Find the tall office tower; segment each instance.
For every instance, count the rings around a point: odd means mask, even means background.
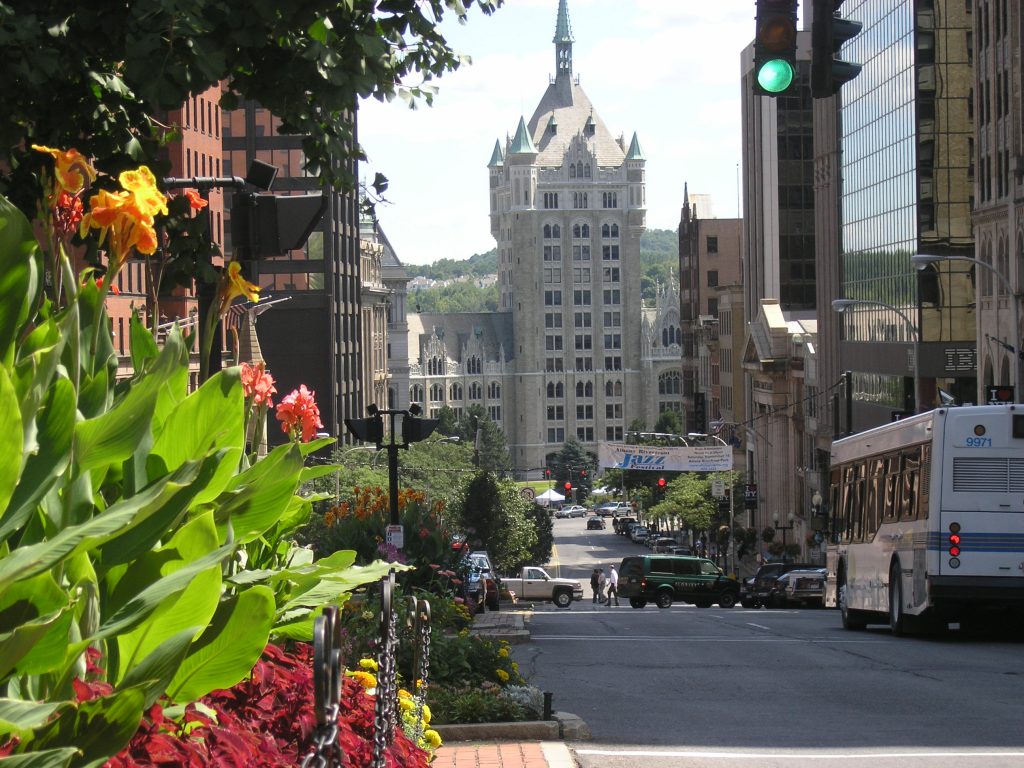
[[[511,313],[513,340],[506,352],[515,362],[514,410],[503,424],[516,467],[542,467],[570,436],[578,438],[595,451],[600,440],[622,440],[631,421],[642,412],[643,391],[640,356],[641,318],[639,245],[645,226],[645,159],[635,132],[629,144],[611,135],[573,73],[573,41],[566,0],[559,0],[554,40],[556,72],[529,121],[520,119],[513,138],[497,142],[489,165],[491,230],[498,248],[500,309]]]
[[[814,161],[812,102],[810,91],[810,32],[799,32],[796,83],[786,95],[770,98],[754,94],[753,46],[743,52],[742,79],[743,162],[742,192],[744,201],[743,270],[745,290],[745,312],[748,322],[756,317],[760,299],[777,298],[782,311],[814,311],[816,304],[815,286]]]
[[[364,373],[362,349],[359,208],[356,193],[329,191],[329,204],[324,217],[303,248],[257,262],[256,280],[261,288],[261,301],[288,299],[271,306],[259,317],[257,325],[262,352],[282,396],[302,384],[315,391],[325,432],[345,440],[344,419],[365,416],[366,396],[360,383]],[[260,160],[279,168],[272,190],[277,194],[320,192],[318,180],[304,174],[301,137],[279,133],[280,120],[251,100],[232,111],[223,112],[223,175],[245,177],[253,160]],[[272,443],[284,439],[280,431],[272,428],[268,434]],[[230,253],[230,199],[225,229]],[[358,177],[354,159],[350,169],[353,178]]]
[[[861,74],[843,87],[841,110],[842,146],[842,261],[844,297],[885,304],[855,307],[842,316],[841,366],[853,372],[853,431],[883,423],[912,408],[925,409],[939,402],[939,388],[962,401],[974,402],[976,392],[974,264],[961,261],[937,262],[918,273],[910,259],[915,254],[974,257],[971,214],[973,188],[972,113],[979,100],[972,97],[973,75],[970,50],[972,4],[956,0],[846,1],[841,12],[863,25],[861,32],[842,48],[843,59],[863,64]]]
[[[1024,94],[1024,64],[1020,53],[1024,45],[1024,31],[1020,0],[979,0],[973,13],[974,79],[973,102],[976,139],[970,161],[974,170],[974,234],[977,245],[976,257],[1006,277],[1006,282],[995,277],[990,270],[981,267],[976,280],[978,317],[977,331],[979,384],[978,402],[984,402],[987,385],[1009,386],[1015,384],[1020,370],[1014,368],[1014,347],[1020,347],[1021,328],[1014,329],[1011,302],[1018,301],[1024,264]]]

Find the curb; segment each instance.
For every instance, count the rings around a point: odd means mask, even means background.
[[[551,721],[532,721],[462,724],[440,725],[433,726],[445,742],[474,741],[554,741],[567,740],[576,741],[589,740],[592,734],[585,721],[572,713],[555,712]]]

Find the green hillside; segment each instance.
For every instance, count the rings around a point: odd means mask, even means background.
[[[459,280],[458,283],[442,287],[412,291],[408,305],[418,311],[439,313],[497,311],[498,292],[496,283],[481,289],[471,279],[497,273],[497,249],[460,260],[446,258],[426,265],[405,265],[409,277],[421,276],[436,280]],[[642,297],[645,302],[653,302],[657,284],[667,282],[670,274],[678,272],[678,236],[674,230],[655,229],[646,231],[642,236],[640,258],[642,273],[641,286]]]

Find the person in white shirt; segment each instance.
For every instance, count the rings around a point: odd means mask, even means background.
[[[617,588],[619,576],[614,564],[610,566],[610,571],[607,580],[607,596],[606,601],[608,605],[611,605],[614,597],[614,605],[619,606]]]

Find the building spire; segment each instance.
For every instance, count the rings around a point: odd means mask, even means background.
[[[559,0],[555,34],[553,39],[556,49],[556,80],[566,77],[571,78],[572,74],[572,48],[573,38],[568,13],[567,0]]]

